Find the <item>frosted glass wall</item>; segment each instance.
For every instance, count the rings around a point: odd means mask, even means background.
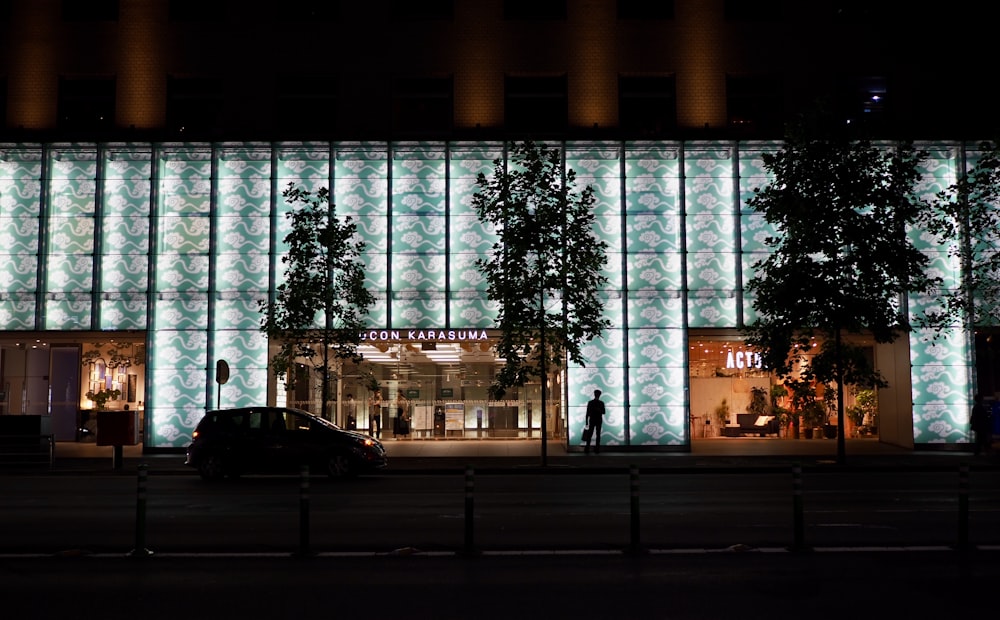
[[[367,285],[378,299],[369,319],[373,328],[491,328],[496,315],[474,261],[486,255],[496,235],[471,209],[477,173],[493,174],[493,161],[505,155],[501,143],[322,143],[0,145],[0,328],[9,335],[27,331],[147,331],[146,398],[149,449],[184,447],[206,408],[264,403],[267,392],[267,343],[259,331],[259,301],[268,299],[281,279],[288,208],[280,194],[291,181],[313,190],[329,186],[339,215],[354,217],[364,242]],[[600,388],[609,409],[602,444],[681,448],[690,442],[687,403],[687,330],[733,329],[753,319],[752,301],[742,293],[754,262],[765,253],[764,239],[775,232],[745,206],[754,188],[767,182],[760,154],[780,147],[773,143],[698,142],[560,143],[581,185],[595,186],[597,234],[608,244],[608,289],[601,293],[612,329],[585,348],[587,366],[569,368],[566,396],[569,441],[577,444],[587,401]],[[917,443],[966,441],[970,377],[969,345],[958,326],[938,338],[918,331],[911,336],[914,436]],[[936,144],[924,169],[924,191],[934,192],[954,180],[960,153],[955,145]],[[933,268],[957,285],[958,274],[945,249],[931,246],[918,230],[911,234],[932,257]],[[219,392],[214,373],[219,359],[230,364],[230,380]]]

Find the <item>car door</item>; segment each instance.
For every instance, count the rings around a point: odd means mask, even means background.
[[[252,458],[253,449],[250,435],[249,422],[250,413],[247,409],[221,410],[216,416],[217,420],[214,431],[215,440],[212,445],[212,452],[221,457],[226,464],[227,469],[235,473],[246,471],[248,459]]]
[[[261,411],[261,433],[263,438],[261,460],[261,471],[277,473],[287,473],[296,470],[297,466],[296,448],[293,434],[290,430],[289,414],[286,410],[275,408],[268,408]]]
[[[314,428],[314,422],[310,417],[294,411],[285,411],[285,417],[287,424],[287,434],[286,438],[288,454],[290,465],[297,468],[304,464],[317,464],[323,461],[324,449],[322,429]]]

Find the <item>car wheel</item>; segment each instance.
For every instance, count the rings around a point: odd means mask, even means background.
[[[327,464],[327,473],[332,478],[340,478],[352,476],[356,473],[353,463],[349,456],[344,454],[334,454],[329,457]]]
[[[220,455],[214,454],[206,457],[198,468],[200,476],[205,480],[220,480],[225,476],[226,472],[224,458]]]

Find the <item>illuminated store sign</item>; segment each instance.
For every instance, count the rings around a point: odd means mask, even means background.
[[[754,368],[761,369],[763,366],[762,357],[759,353],[747,351],[736,351],[738,352],[728,351],[726,362],[726,368],[730,369],[737,368],[735,369]]]
[[[486,330],[435,330],[383,330],[371,330],[362,333],[362,341],[398,341],[402,339],[423,342],[440,342],[485,341],[489,339]]]

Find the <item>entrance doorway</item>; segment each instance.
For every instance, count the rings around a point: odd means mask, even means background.
[[[497,335],[488,330],[452,331],[443,332],[412,330],[398,332],[386,330],[366,339],[359,348],[364,360],[359,364],[345,363],[339,367],[327,398],[328,408],[324,416],[342,427],[378,435],[384,438],[415,439],[540,438],[542,405],[539,381],[508,390],[501,399],[492,398],[489,390],[499,366],[493,347]],[[299,368],[293,389],[286,391],[280,381],[275,382],[276,404],[295,407],[319,414],[322,407],[321,378],[318,372],[305,365]],[[554,373],[550,378],[551,388],[546,396],[548,438],[565,438],[563,377]]]

